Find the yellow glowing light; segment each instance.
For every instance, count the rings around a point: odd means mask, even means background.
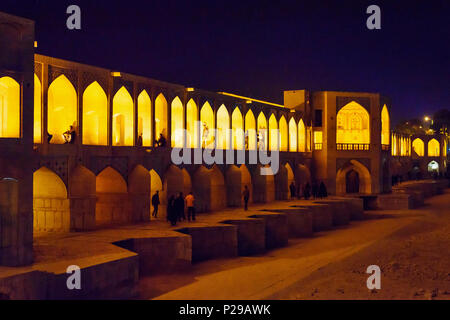
[[[108,141],[107,136],[108,129],[107,125],[108,121],[107,106],[107,97],[103,89],[97,82],[92,82],[86,89],[83,94],[83,144],[92,145],[107,145]]]
[[[193,99],[190,99],[187,104],[186,117],[187,117],[186,122],[187,140],[187,146],[191,148],[195,148],[198,147],[198,114],[197,116],[198,109],[196,104]]]
[[[291,118],[289,122],[289,151],[292,152],[296,152],[297,150],[297,138],[298,134],[296,122],[295,122],[294,118]]]
[[[131,96],[125,87],[121,87],[114,96],[113,101],[113,112],[115,115],[113,121],[113,145],[120,146],[132,146],[134,139],[134,111],[133,100]]]
[[[206,101],[202,107],[200,113],[200,119],[202,128],[201,129],[201,135],[202,147],[206,147],[213,148],[214,140],[215,138],[213,129],[215,128],[214,125],[214,114],[209,102]]]
[[[428,156],[431,157],[439,157],[440,155],[440,144],[437,140],[433,138],[428,143]]]
[[[258,145],[258,149],[267,150],[268,143],[267,125],[267,121],[265,116],[263,112],[260,112],[259,116],[258,114],[257,125]]]
[[[280,119],[279,124],[279,135],[280,151],[287,151],[288,147],[288,129],[287,122],[284,116],[283,115]]]
[[[217,92],[220,94],[234,97],[242,99],[248,101],[261,103],[275,106],[280,107],[285,107],[282,105],[265,101],[261,100],[259,100],[247,97],[234,94],[223,92]]]
[[[352,101],[340,110],[337,115],[337,127],[336,142],[341,143],[370,144],[370,120],[369,113],[360,105],[356,102]]]
[[[270,150],[279,150],[280,143],[279,139],[278,124],[274,114],[272,114],[269,119],[269,123],[270,141]]]
[[[172,142],[171,143],[172,147],[182,148],[184,143],[183,128],[183,106],[181,101],[177,96],[173,101],[171,107],[171,138]]]
[[[155,101],[155,135],[156,133],[155,139],[159,139],[161,133],[167,140],[167,112],[168,106],[167,101],[163,94],[161,94],[163,93],[159,94]]]
[[[306,129],[304,123],[302,119],[300,119],[298,126],[298,151],[301,152],[305,152],[306,150]]]
[[[419,138],[417,138],[413,141],[412,146],[412,147],[415,152],[418,156],[424,156],[424,142]]]
[[[0,80],[0,138],[20,138],[20,86],[13,78],[9,77],[2,77]]]
[[[244,148],[244,138],[243,123],[243,119],[242,114],[239,109],[240,108],[236,107],[233,112],[232,115],[232,141],[233,149],[238,149],[240,150]]]
[[[143,90],[138,97],[138,140],[140,136],[142,140],[142,146],[152,146],[151,140],[152,136],[151,105],[151,101],[149,96],[146,90]]]
[[[189,92],[193,92],[195,89],[191,87],[185,89]]]
[[[227,108],[226,109],[225,105],[221,105],[217,112],[217,143],[216,147],[219,149],[228,149],[229,147],[230,141],[230,137],[228,133],[227,134],[227,130],[229,130],[229,122],[230,120]]]
[[[119,72],[111,72],[111,75],[114,77],[121,77],[121,73]]]
[[[249,150],[256,150],[257,145],[257,141],[256,134],[257,134],[256,127],[256,123],[254,115],[252,111],[253,110],[248,110],[248,111],[245,117],[245,133],[244,140],[246,145],[245,148]]]
[[[381,116],[381,122],[382,126],[381,133],[381,141],[382,145],[389,145],[390,129],[390,122],[388,110],[386,105],[384,105],[382,109]]]
[[[35,73],[34,78],[34,143],[42,143],[42,88],[41,83],[39,79]]]
[[[36,41],[34,41],[34,48],[37,48],[38,46],[38,42]]]

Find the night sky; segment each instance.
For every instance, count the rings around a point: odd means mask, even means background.
[[[303,89],[378,92],[391,97],[393,105],[391,115],[394,121],[431,114],[442,108],[450,108],[449,76],[450,72],[449,50],[450,46],[449,22],[450,0],[410,1],[353,1],[347,0],[325,1],[317,0],[284,2],[276,1],[201,1],[70,0],[0,0],[0,10],[36,20],[36,38],[39,44],[38,53],[150,77],[156,79],[214,91],[225,91],[279,103],[283,100],[283,90]],[[82,31],[71,31],[66,28],[66,7],[71,4],[80,5],[82,15]],[[368,30],[366,26],[366,7],[374,3],[381,7],[382,30]]]

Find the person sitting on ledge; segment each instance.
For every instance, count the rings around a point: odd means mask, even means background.
[[[162,133],[160,133],[160,137],[159,138],[156,142],[157,146],[160,147],[165,147],[166,145],[166,140]]]

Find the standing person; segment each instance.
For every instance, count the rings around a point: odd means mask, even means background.
[[[173,195],[171,195],[168,201],[167,210],[167,220],[172,224],[170,225],[175,226],[177,222],[177,215],[175,203],[175,196]]]
[[[296,188],[294,182],[292,181],[289,187],[291,196],[291,199],[294,199],[296,194]]]
[[[160,203],[159,195],[159,191],[157,190],[155,194],[152,197],[152,204],[154,208],[152,215],[155,219],[156,217],[157,219],[158,207]]]
[[[319,186],[318,186],[316,181],[314,181],[312,185],[312,195],[314,199],[318,198],[319,196]]]
[[[305,186],[304,190],[304,194],[305,200],[308,200],[310,198],[311,188],[310,184],[308,182]]]
[[[247,211],[248,209],[248,204],[250,193],[248,188],[247,185],[245,185],[243,193],[244,205],[244,210]]]
[[[185,199],[187,208],[187,211],[188,221],[191,221],[191,216],[192,218],[192,220],[195,221],[195,209],[194,205],[195,199],[191,191],[186,197]]]
[[[184,211],[185,207],[184,202],[184,198],[182,192],[180,192],[178,197],[176,198],[175,203],[176,210],[178,221],[186,220],[185,214]]]
[[[319,190],[319,194],[320,198],[325,197],[327,197],[327,190],[325,185],[322,180],[322,182],[320,184]]]

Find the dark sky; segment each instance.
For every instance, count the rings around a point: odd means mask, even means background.
[[[282,103],[283,90],[301,89],[379,92],[390,97],[393,103],[392,117],[394,121],[431,114],[438,109],[450,107],[449,75],[450,71],[449,49],[450,45],[449,22],[450,0],[409,1],[354,1],[347,0],[325,1],[318,0],[300,1],[215,1],[87,0],[0,0],[0,10],[34,19],[36,23],[36,37],[39,43],[38,53],[151,77],[157,79],[214,91],[224,91]],[[82,31],[69,31],[66,27],[66,9],[71,3],[81,6]],[[373,31],[366,28],[366,7],[374,3],[381,7],[382,29]]]

